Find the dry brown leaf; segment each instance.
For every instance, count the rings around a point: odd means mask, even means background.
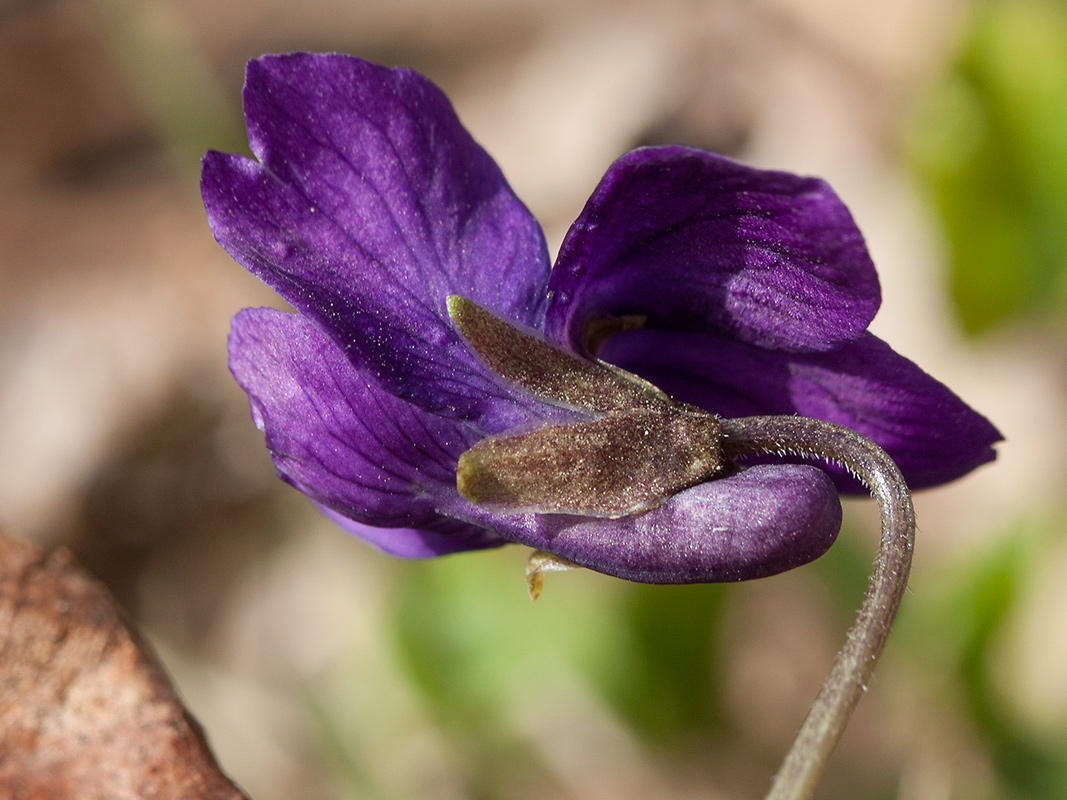
[[[161,800],[180,799],[240,800],[246,797],[222,773],[211,754],[200,726],[184,708],[152,651],[125,619],[104,587],[79,569],[65,549],[46,554],[0,534],[0,797],[21,800],[59,800],[64,797],[91,800]]]

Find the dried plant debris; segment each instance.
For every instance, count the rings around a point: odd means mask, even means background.
[[[63,549],[48,554],[0,535],[0,797],[33,800],[72,798],[122,800],[126,798],[238,800],[246,796],[222,773],[208,747],[202,730],[182,705],[150,647],[127,622],[103,586],[86,575]]]

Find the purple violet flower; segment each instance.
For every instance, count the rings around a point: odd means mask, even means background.
[[[846,474],[799,463],[760,463],[668,489],[648,488],[650,510],[611,517],[574,503],[564,511],[470,502],[457,487],[457,464],[465,452],[485,452],[487,439],[603,420],[597,401],[572,403],[502,373],[449,310],[451,295],[465,297],[573,364],[575,355],[592,368],[595,357],[642,377],[671,397],[671,409],[698,407],[724,418],[763,414],[811,416],[852,428],[885,448],[913,489],[948,482],[993,459],[999,432],[953,393],[865,330],[880,305],[879,283],[861,235],[835,192],[821,180],[747,167],[715,154],[682,147],[644,148],[614,162],[568,233],[552,270],[542,232],[494,163],[461,125],[444,94],[421,75],[339,55],[293,55],[260,58],[248,63],[244,99],[250,146],[258,161],[210,151],[203,161],[202,192],[213,234],[232,257],[275,289],[298,313],[246,308],[233,319],[230,367],[246,393],[279,473],[341,526],[394,556],[423,557],[517,542],[622,579],[661,583],[741,580],[768,575],[809,562],[830,547],[841,524],[838,494],[859,488]],[[638,471],[641,452],[609,447],[602,455],[616,476]],[[613,428],[605,441],[623,441]]]

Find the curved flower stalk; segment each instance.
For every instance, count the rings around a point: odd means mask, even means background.
[[[883,449],[853,430],[812,418],[772,417],[737,418],[724,421],[724,451],[727,456],[755,452],[793,451],[838,461],[867,486],[879,504],[882,521],[882,533],[875,564],[861,609],[827,678],[773,782],[768,800],[800,800],[811,796],[822,771],[870,679],[888,636],[907,585],[914,545],[915,519],[909,489],[895,463]]]
[[[862,490],[849,469],[873,488],[889,516],[883,554],[898,558],[872,580],[874,634],[848,640],[857,669],[846,665],[834,692],[800,761],[830,750],[880,650],[906,581],[911,535],[908,490],[951,481],[993,458],[997,430],[943,386],[866,330],[880,303],[879,280],[848,209],[822,180],[751,168],[713,154],[680,146],[629,152],[612,165],[570,230],[551,270],[542,231],[492,161],[460,124],[443,93],[419,75],[337,55],[293,54],[250,61],[243,95],[253,160],[210,151],[203,161],[202,193],[214,236],[238,262],[272,286],[297,312],[247,308],[233,319],[229,358],[279,473],[342,527],[394,556],[423,557],[519,542],[537,549],[539,566],[573,564],[631,580],[659,583],[743,580],[769,575],[809,562],[830,547],[840,527],[839,493]],[[769,452],[829,458],[844,470],[790,460],[746,462],[745,453]],[[785,798],[807,792],[789,768]]]

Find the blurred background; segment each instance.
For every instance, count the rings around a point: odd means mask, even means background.
[[[305,0],[0,0],[0,529],[43,545],[66,544],[112,591],[157,647],[226,770],[256,800],[369,798],[373,800],[760,798],[825,674],[863,593],[879,527],[870,501],[849,501],[840,542],[820,562],[779,577],[733,586],[645,587],[581,571],[550,576],[536,605],[526,598],[520,547],[412,564],[389,559],[333,528],[279,480],[224,363],[228,318],[240,307],[278,302],[212,241],[198,197],[198,158],[208,148],[246,153],[239,95],[245,60],[268,51],[337,50],[422,71],[447,90],[468,128],[497,159],[556,247],[603,171],[623,151],[641,144],[683,143],[831,180],[864,231],[883,280],[884,305],[872,329],[987,415],[1006,436],[997,461],[956,484],[917,496],[920,531],[912,586],[880,669],[831,763],[821,798],[1061,798],[1067,796],[1067,535],[1064,481],[1067,429],[1067,5],[1063,0],[648,0]]]

